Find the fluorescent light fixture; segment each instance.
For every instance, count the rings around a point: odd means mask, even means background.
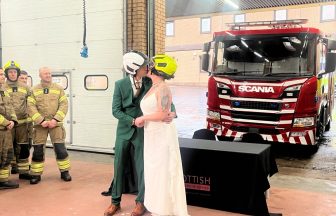
[[[235,35],[227,31],[226,32],[227,34],[231,36],[235,36]]]
[[[241,50],[237,45],[233,45],[225,49],[228,51],[233,52],[240,52]]]
[[[241,40],[241,42],[247,49],[248,47],[247,43],[243,40]]]
[[[239,6],[237,4],[230,0],[224,0],[224,1],[234,8],[237,9],[239,9]]]
[[[254,50],[254,54],[259,57],[262,58],[262,55],[255,51]]]
[[[290,37],[289,39],[291,43],[292,42],[297,44],[301,44],[301,40],[297,39],[299,38],[294,37]]]
[[[269,61],[266,57],[265,60],[266,62],[270,62]]]
[[[283,42],[284,45],[286,49],[290,51],[295,52],[296,50],[291,44],[290,42]]]

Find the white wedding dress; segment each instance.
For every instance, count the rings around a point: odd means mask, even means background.
[[[144,172],[145,190],[144,205],[153,215],[166,216],[188,216],[182,166],[177,133],[174,121],[170,123],[146,121],[144,128]],[[141,102],[141,108],[144,115],[147,115],[153,113],[157,110],[157,102],[155,92],[151,92],[153,93],[144,97]]]

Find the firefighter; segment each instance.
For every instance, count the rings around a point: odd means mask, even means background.
[[[41,79],[41,83],[33,87],[31,96],[28,99],[28,112],[34,124],[33,141],[33,153],[31,165],[31,177],[30,184],[36,184],[40,182],[44,167],[45,154],[44,150],[48,135],[49,134],[51,141],[53,145],[58,167],[61,173],[61,179],[65,181],[71,181],[72,179],[69,173],[70,165],[69,155],[65,146],[65,130],[62,123],[63,119],[64,119],[68,109],[68,103],[67,98],[62,87],[52,82],[51,70],[47,67],[43,67],[39,69],[39,75]]]
[[[27,71],[23,70],[22,71],[21,69],[20,74],[18,78],[18,81],[26,85],[28,85],[28,75]]]
[[[29,145],[29,149],[31,148],[32,144],[32,138],[33,128],[33,124],[30,117],[27,118],[28,129]],[[28,85],[28,77],[29,75],[27,71],[23,70],[21,70],[18,80],[20,82],[26,85]]]
[[[0,69],[0,156],[0,189],[11,189],[18,188],[19,184],[15,182],[9,180],[10,172],[10,165],[13,155],[12,140],[12,136],[11,131],[17,122],[16,115],[11,103],[10,97],[3,85],[5,84],[5,78],[4,73],[2,69]]]
[[[18,119],[18,123],[12,130],[12,138],[13,142],[14,156],[12,162],[12,174],[19,173],[19,178],[30,180],[29,170],[30,166],[29,161],[30,150],[28,132],[28,126],[27,122],[28,118],[27,109],[27,99],[31,92],[30,88],[26,85],[18,81],[18,77],[20,76],[20,67],[17,62],[13,61],[8,61],[4,67],[4,72],[7,79],[5,86],[6,91],[9,93],[14,110]]]

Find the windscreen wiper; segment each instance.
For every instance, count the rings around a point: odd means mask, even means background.
[[[284,73],[270,73],[262,75],[265,77],[267,76],[271,76],[286,75],[299,75],[299,73],[294,72],[288,73],[282,72]]]
[[[262,71],[258,70],[253,70],[249,71],[240,71],[226,72],[223,74],[230,75],[234,75],[244,73],[252,73],[257,72],[262,73]]]

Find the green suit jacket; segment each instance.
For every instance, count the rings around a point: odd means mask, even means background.
[[[112,113],[114,117],[118,119],[117,132],[117,137],[127,140],[131,139],[131,138],[136,130],[141,130],[138,132],[143,133],[143,128],[137,128],[134,126],[132,124],[133,119],[138,117],[142,115],[142,112],[140,106],[140,102],[143,97],[148,91],[152,87],[152,82],[150,78],[146,77],[142,78],[142,84],[141,91],[138,97],[135,98],[133,93],[132,84],[129,77],[127,76],[122,79],[115,82],[115,87],[113,96],[112,107]],[[175,108],[173,104],[171,110],[175,113]]]

